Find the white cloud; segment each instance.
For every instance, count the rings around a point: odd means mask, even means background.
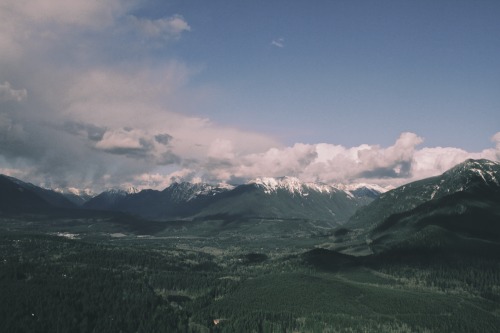
[[[115,15],[122,13],[127,7],[125,2],[117,0],[96,1],[80,0],[65,1],[55,0],[4,0],[1,9],[9,15],[22,18],[35,23],[48,23],[77,25],[91,28],[111,25]]]
[[[9,82],[5,82],[2,84],[0,84],[0,102],[4,102],[11,101],[21,102],[23,100],[27,97],[27,90],[25,89],[19,89],[17,90],[12,88],[10,83]]]
[[[132,16],[130,18],[132,22],[146,37],[151,38],[176,39],[180,37],[183,32],[191,31],[191,28],[184,18],[180,15],[176,15],[172,16],[154,20]]]
[[[108,131],[104,134],[102,139],[95,144],[95,148],[101,149],[105,151],[124,151],[131,150],[129,151],[144,149],[144,144],[140,142],[143,140],[140,131],[134,130],[118,129],[120,130]]]
[[[236,178],[246,179],[267,176],[273,177],[282,176],[300,176],[305,168],[311,164],[317,157],[317,153],[314,146],[299,143],[291,147],[279,148],[272,148],[262,153],[252,154],[240,157],[241,162],[235,168],[233,173]]]
[[[185,172],[187,180],[194,176],[213,181],[232,181],[242,182],[259,177],[295,176],[305,181],[312,181],[328,183],[352,183],[363,182],[397,186],[412,181],[440,174],[450,168],[468,158],[484,158],[496,160],[495,149],[486,149],[480,152],[468,152],[461,149],[451,147],[417,148],[423,143],[423,139],[415,134],[406,132],[401,134],[392,146],[384,148],[377,145],[364,144],[356,147],[346,147],[338,145],[324,143],[318,144],[296,144],[290,147],[278,148],[274,147],[260,153],[241,154],[226,146],[224,142],[217,146],[220,153],[218,162],[213,160],[205,162],[199,161],[188,170],[192,172]]]
[[[122,140],[126,137],[139,147],[139,138],[153,142],[155,149],[166,148],[154,138],[159,134],[168,134],[170,137],[168,150],[188,160],[193,159],[199,160],[208,156],[215,158],[232,156],[229,150],[233,149],[239,153],[248,154],[279,145],[277,141],[264,135],[239,130],[234,128],[219,126],[204,118],[189,116],[170,110],[168,104],[177,99],[183,89],[183,84],[188,81],[191,73],[184,65],[173,63],[153,70],[127,68],[127,70],[100,69],[78,75],[62,94],[66,97],[61,105],[56,109],[60,110],[58,118],[66,117],[73,121],[97,125],[110,129],[105,135],[105,139],[111,138],[111,131],[118,131]],[[192,91],[189,97],[191,101],[196,99],[196,92]],[[125,132],[122,128],[130,128],[135,131]],[[141,134],[132,138],[139,130]],[[99,143],[98,148],[102,148],[103,143]]]
[[[0,5],[0,47],[2,54],[0,65],[4,61],[10,61],[21,62],[23,56],[30,57],[35,56],[40,57],[44,55],[41,51],[52,50],[58,42],[64,45],[66,52],[75,52],[81,46],[74,36],[68,38],[74,32],[102,31],[115,25],[117,17],[122,16],[131,6],[131,1],[110,0],[102,1],[74,0],[70,1],[50,0],[3,0]],[[65,37],[69,40],[64,41]],[[53,57],[58,55],[54,53]]]
[[[235,157],[234,148],[233,144],[230,140],[218,138],[211,142],[208,148],[207,155],[210,158],[218,159],[223,160],[233,160]]]
[[[491,140],[495,143],[496,147],[496,156],[497,160],[500,160],[500,132],[497,132],[496,134],[492,136]]]

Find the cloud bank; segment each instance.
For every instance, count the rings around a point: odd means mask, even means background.
[[[141,188],[164,188],[175,180],[241,183],[257,177],[294,176],[306,181],[333,183],[369,182],[384,185],[395,185],[438,174],[467,158],[500,159],[500,132],[493,135],[493,147],[479,152],[469,152],[455,147],[422,147],[425,140],[414,133],[402,133],[390,147],[368,143],[353,148],[331,143],[284,145],[274,137],[234,126],[221,126],[203,116],[203,107],[213,96],[210,88],[190,85],[201,69],[176,59],[150,60],[148,51],[167,50],[194,30],[182,15],[175,13],[159,18],[142,17],[132,10],[140,4],[135,1],[98,1],[76,0],[67,4],[55,0],[21,1],[5,0],[0,7],[0,124],[0,172],[49,187],[68,187],[91,188],[97,191],[107,188],[132,185]],[[283,47],[283,39],[276,39],[272,45]]]

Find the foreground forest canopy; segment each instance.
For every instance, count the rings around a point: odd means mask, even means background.
[[[384,332],[495,332],[500,325],[500,260],[495,257],[480,260],[444,253],[404,256],[388,256],[357,258],[322,249],[309,250],[296,248],[290,239],[262,243],[236,238],[158,238],[138,237],[70,239],[72,234],[46,235],[37,233],[2,230],[0,238],[1,331],[6,332],[321,332],[379,331]]]

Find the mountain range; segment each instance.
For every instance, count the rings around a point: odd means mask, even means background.
[[[221,185],[212,185],[200,183],[174,183],[162,191],[150,190],[144,190],[137,193],[128,193],[121,191],[106,191],[84,203],[84,208],[126,212],[145,218],[157,220],[174,219],[252,219],[256,218],[269,219],[301,219],[330,221],[332,225],[345,223],[352,214],[360,207],[372,201],[374,194],[381,194],[376,187],[364,187],[366,191],[351,192],[335,186],[312,183],[304,183],[293,177],[284,177],[280,178],[258,178],[246,184],[235,186],[225,184]]]
[[[151,220],[202,220],[213,219],[232,220],[265,219],[297,219],[326,221],[327,225],[332,226],[345,223],[358,208],[367,204],[385,190],[375,185],[336,186],[314,183],[304,183],[293,177],[269,178],[259,178],[242,185],[234,186],[226,184],[214,185],[202,183],[174,183],[161,191],[148,189],[140,191],[134,188],[123,189],[113,189],[94,195],[89,191],[80,191],[76,189],[60,189],[52,190],[39,187],[12,177],[2,175],[0,189],[4,198],[0,207],[1,212],[20,213],[35,212],[39,210],[46,212],[50,211],[82,209],[96,211],[108,211],[125,213]]]
[[[438,251],[454,251],[458,253],[464,249],[484,255],[500,252],[500,164],[487,160],[466,160],[440,175],[410,183],[388,191],[372,186],[336,186],[301,182],[293,177],[271,178],[260,178],[239,186],[183,183],[174,183],[163,190],[109,190],[91,198],[74,200],[80,195],[74,191],[55,191],[41,188],[11,177],[0,175],[0,214],[33,214],[65,211],[108,212],[139,217],[139,222],[146,220],[188,222],[193,226],[199,221],[226,221],[218,226],[223,228],[226,222],[245,222],[247,227],[253,223],[278,224],[282,221],[295,221],[275,230],[287,231],[291,228],[330,230],[331,248],[347,254],[365,255],[369,254]],[[256,232],[267,229],[255,228]]]

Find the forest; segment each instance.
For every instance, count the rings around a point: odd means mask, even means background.
[[[422,256],[383,256],[353,257],[306,244],[301,248],[285,245],[295,241],[290,238],[275,242],[271,239],[257,243],[244,243],[235,239],[211,237],[193,239],[178,237],[153,238],[132,236],[73,237],[70,233],[50,234],[26,230],[8,230],[0,229],[0,292],[2,296],[0,326],[1,332],[496,332],[500,324],[500,261],[495,256],[482,258],[458,256],[452,253],[438,253]]]

